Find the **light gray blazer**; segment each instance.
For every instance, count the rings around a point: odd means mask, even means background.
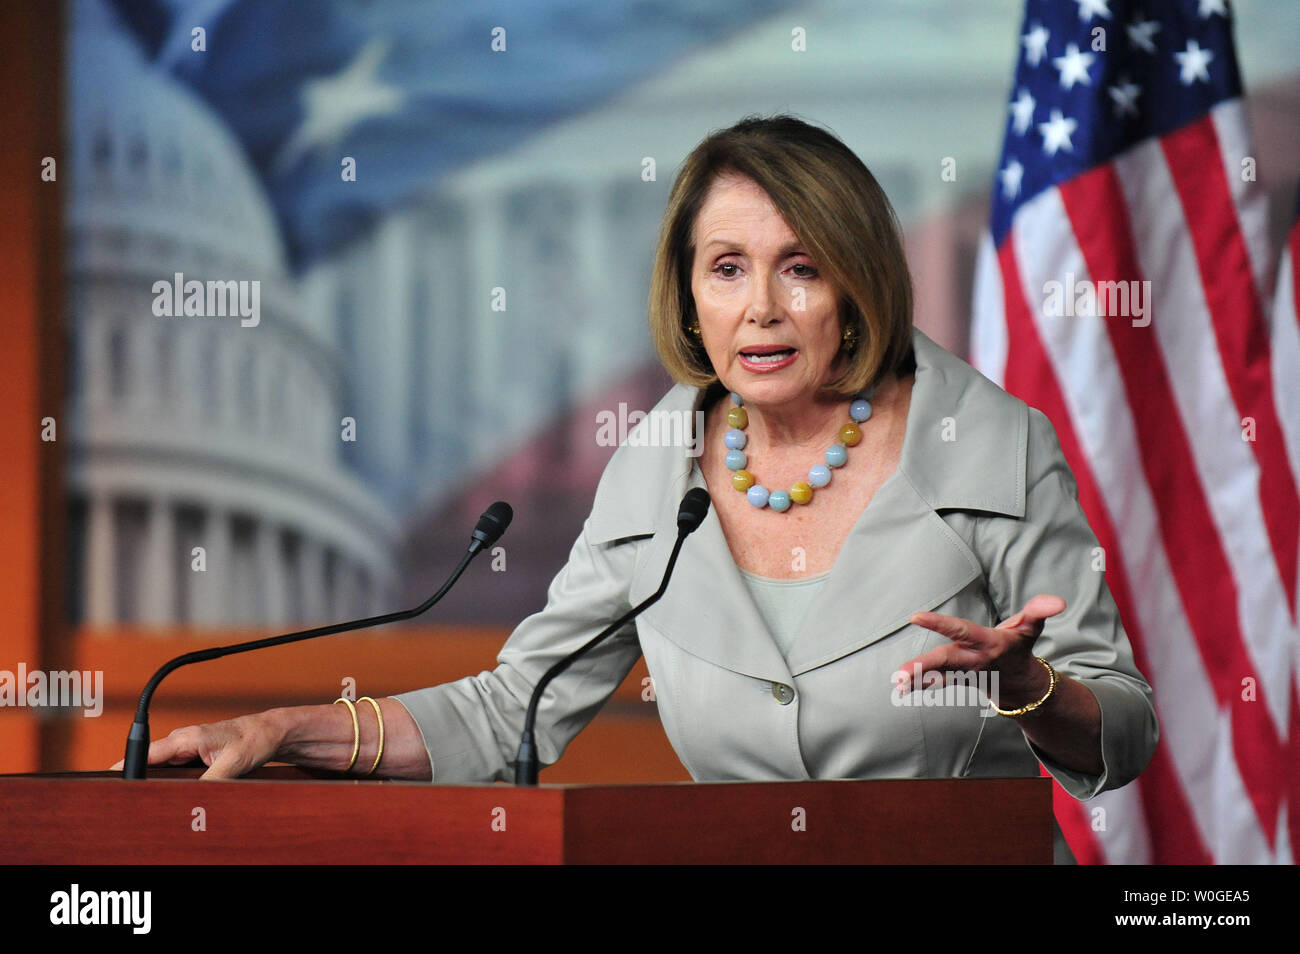
[[[1097,560],[1099,546],[1077,502],[1077,489],[1049,420],[917,331],[912,335],[917,368],[899,465],[859,517],[795,638],[788,661],[779,650],[742,580],[713,511],[685,544],[664,598],[550,685],[539,709],[537,745],[543,765],[556,761],[644,653],[665,732],[686,769],[699,781],[1038,775],[1040,761],[1073,797],[1084,799],[1131,782],[1147,765],[1159,736],[1151,689],[1134,665],[1132,651]],[[634,446],[635,436],[615,452],[600,481],[593,508],[565,566],[551,584],[545,609],[519,623],[491,672],[396,697],[418,722],[437,783],[509,779],[530,689],[547,667],[656,590],[676,535],[677,507],[687,488],[706,485],[694,460],[679,447]],[[1093,691],[1101,709],[1103,773],[1094,777],[1058,766],[1028,742],[1014,719],[982,716],[977,705],[898,706],[890,676],[905,662],[947,640],[907,621],[912,612],[932,610],[992,626],[1013,615],[1038,592],[1061,595],[1068,608],[1047,621],[1034,651]],[[690,412],[703,400],[701,390],[679,385],[668,392],[655,410]],[[1071,860],[1057,831],[1058,860]]]

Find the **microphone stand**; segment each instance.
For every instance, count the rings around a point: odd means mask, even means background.
[[[709,494],[702,488],[693,488],[682,498],[677,517],[678,534],[659,587],[644,601],[624,614],[577,650],[554,663],[539,680],[530,697],[515,765],[515,784],[523,786],[534,786],[538,784],[539,765],[534,736],[535,721],[541,697],[547,685],[576,661],[663,596],[684,541],[687,536],[699,527],[707,514],[710,504]]]

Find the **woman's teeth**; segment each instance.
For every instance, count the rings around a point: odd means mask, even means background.
[[[794,353],[794,349],[787,349],[782,351],[759,355],[745,352],[740,353],[748,360],[757,363],[774,363],[785,359]]]

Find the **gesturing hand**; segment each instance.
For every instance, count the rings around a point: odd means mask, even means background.
[[[1045,692],[1050,678],[1045,669],[1034,660],[1032,646],[1041,633],[1046,619],[1063,611],[1066,606],[1065,600],[1056,595],[1040,594],[1031,598],[1020,612],[992,629],[964,619],[932,612],[917,612],[910,617],[910,622],[941,634],[952,642],[930,650],[901,666],[896,688],[904,694],[913,690],[913,673],[941,672],[994,670],[998,671],[1002,697],[1030,695],[1041,686],[1038,696]]]

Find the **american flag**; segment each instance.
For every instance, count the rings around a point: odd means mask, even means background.
[[[1300,444],[1300,353],[1293,283],[1270,316],[1270,265],[1264,197],[1259,189],[1226,0],[1028,0],[1009,103],[1004,148],[994,181],[991,226],[977,269],[971,361],[985,374],[1051,418],[1078,484],[1080,501],[1104,551],[1105,573],[1141,669],[1153,687],[1162,736],[1153,760],[1136,782],[1081,804],[1056,787],[1056,816],[1081,863],[1290,863],[1300,842],[1295,767],[1300,750],[1296,681]]]

